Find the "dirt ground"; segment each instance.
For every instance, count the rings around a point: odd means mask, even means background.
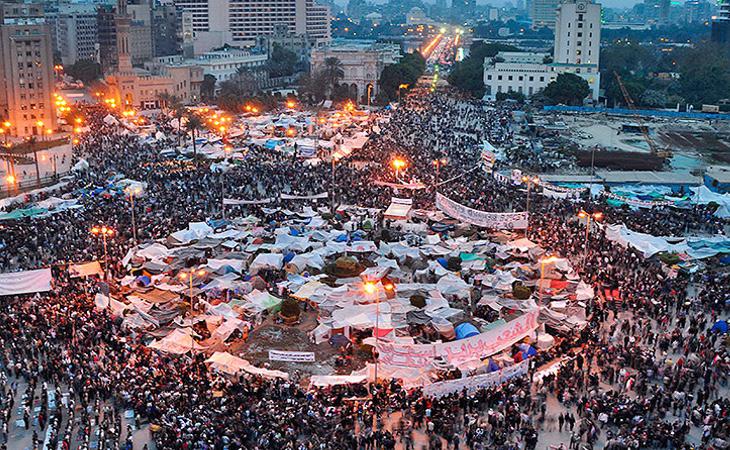
[[[335,360],[341,352],[326,341],[318,345],[311,340],[309,334],[318,324],[316,311],[311,309],[301,312],[300,323],[291,326],[281,323],[277,323],[276,316],[268,316],[263,322],[252,331],[247,341],[235,344],[228,350],[232,353],[246,359],[256,366],[285,371],[289,373],[300,372],[302,378],[308,378],[312,375],[348,374],[352,371],[364,366],[365,362],[358,358],[353,358],[352,364],[341,367],[335,367]],[[315,363],[299,363],[275,361],[269,361],[268,353],[269,349],[308,352],[315,352]]]

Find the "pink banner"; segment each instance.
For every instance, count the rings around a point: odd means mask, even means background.
[[[476,359],[480,359],[500,352],[533,333],[538,326],[538,310],[533,310],[505,324],[470,338],[443,343],[427,344],[395,344],[380,341],[378,345],[379,362],[383,364],[405,367],[426,367],[431,365],[435,358],[442,357],[449,363],[456,364]]]

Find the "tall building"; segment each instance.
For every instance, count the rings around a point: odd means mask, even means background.
[[[528,13],[531,20],[532,26],[534,28],[540,28],[545,27],[554,28],[556,20],[556,11],[558,7],[559,0],[531,0]]]
[[[452,0],[452,10],[454,17],[464,20],[471,17],[474,13],[476,1],[474,0]]]
[[[175,3],[181,9],[192,13],[192,26],[194,34],[194,46],[196,54],[203,53],[226,44],[237,46],[254,46],[258,37],[272,35],[276,24],[286,24],[291,32],[300,35],[305,35],[314,46],[324,45],[330,41],[331,37],[329,8],[318,4],[313,0],[264,0],[253,2],[246,0],[223,0],[212,2],[205,0],[180,0]]]
[[[42,4],[13,3],[6,1],[0,4],[0,116],[11,123],[11,134],[15,136],[41,135],[56,128],[56,114],[53,96],[54,85],[52,40],[50,25],[45,21]]]
[[[152,19],[152,8],[149,0],[134,0],[135,4],[130,2],[127,6],[127,10],[130,18],[130,54],[134,65],[140,65],[144,62],[150,60],[153,56]]]
[[[159,73],[152,73],[144,69],[132,67],[131,40],[132,20],[126,0],[118,0],[116,9],[115,18],[117,66],[115,71],[108,76],[106,81],[110,88],[111,95],[122,108],[155,109],[160,107],[160,95],[164,93],[176,96],[185,103],[193,103],[199,100],[200,86],[203,80],[203,68],[196,66],[173,67]]]
[[[560,74],[571,73],[581,77],[589,84],[592,100],[598,100],[600,81],[599,63],[601,18],[601,5],[585,0],[566,0],[559,6],[556,18],[553,61],[547,62],[550,55],[544,54],[500,52],[495,59],[488,58],[485,62],[484,81],[487,90],[485,98],[494,99],[498,93],[518,92],[528,96],[538,92],[543,89]]]
[[[78,4],[60,5],[55,21],[55,49],[61,57],[62,65],[71,65],[80,60],[86,60],[99,61],[99,39],[97,23],[97,13],[94,5]]]
[[[718,7],[718,13],[717,17],[713,18],[711,32],[711,41],[717,43],[726,44],[730,43],[730,0],[722,0]]]
[[[153,53],[155,57],[173,55],[180,53],[182,48],[182,18],[181,11],[176,8],[172,3],[168,5],[156,5],[152,12],[152,35]]]
[[[115,19],[116,9],[114,5],[105,4],[97,6],[97,29],[99,45],[99,59],[103,73],[107,73],[117,66],[116,33]]]

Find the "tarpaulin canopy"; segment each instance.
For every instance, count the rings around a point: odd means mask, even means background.
[[[259,368],[252,365],[247,360],[237,357],[226,352],[215,352],[212,356],[205,361],[211,368],[230,375],[236,375],[243,371],[251,374],[269,378],[280,378],[288,380],[289,376],[287,373],[281,371]]]
[[[98,261],[87,262],[89,263],[79,264],[73,264],[69,266],[69,273],[72,278],[85,277],[103,274],[103,271]]]
[[[399,220],[404,220],[408,218],[413,205],[412,199],[405,199],[393,197],[391,199],[391,203],[386,210],[384,214],[384,219]]]
[[[52,288],[51,284],[52,274],[49,268],[35,270],[0,274],[0,296],[25,294],[50,291]]]

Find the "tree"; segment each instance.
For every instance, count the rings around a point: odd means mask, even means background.
[[[704,45],[691,49],[687,49],[678,59],[678,65],[680,66],[679,93],[688,103],[696,105],[707,104],[715,104],[718,100],[730,97],[730,56],[728,50],[716,45]]]
[[[283,47],[277,43],[273,44],[273,49],[267,64],[267,68],[270,78],[276,78],[290,76],[296,72],[296,67],[299,61],[297,55],[293,52]]]
[[[193,155],[195,160],[197,160],[196,134],[196,132],[203,127],[203,122],[201,118],[196,114],[191,112],[187,117],[187,122],[185,126],[186,131],[190,133],[192,138],[193,148]]]
[[[648,89],[641,95],[640,100],[641,104],[651,107],[663,107],[667,104],[668,98],[665,92],[663,91],[652,89]]]
[[[335,87],[344,76],[344,68],[342,62],[338,58],[334,57],[327,57],[324,62],[323,72],[327,87],[330,92],[333,92]]]
[[[173,111],[173,115],[177,120],[178,124],[178,128],[177,132],[178,136],[178,147],[180,147],[180,143],[182,127],[182,118],[186,116],[187,111],[185,107],[181,104],[179,104],[174,107]]]
[[[553,103],[571,105],[581,105],[583,101],[591,92],[587,81],[577,75],[570,73],[559,74],[556,79],[548,84],[544,91],[545,96],[549,98]]]
[[[475,41],[470,48],[470,55],[462,61],[455,64],[452,69],[447,79],[449,83],[463,91],[470,93],[475,97],[480,98],[484,95],[485,89],[483,81],[484,63],[485,58],[493,58],[501,51],[520,51],[517,47],[496,43],[486,43],[483,41]]]
[[[244,101],[244,93],[238,83],[232,80],[228,80],[221,83],[218,94],[216,98],[219,107],[228,111],[236,113],[241,111],[241,106]]]
[[[174,110],[180,106],[181,106],[181,100],[176,96],[167,92],[168,91],[164,91],[157,94],[157,98],[160,104],[160,106],[163,111],[170,110]]]
[[[217,82],[217,78],[213,75],[209,74],[205,74],[202,81],[200,89],[201,96],[202,100],[207,102],[212,100],[215,96],[215,87]]]
[[[512,90],[507,91],[509,92],[498,92],[495,97],[497,101],[514,100],[521,103],[525,101],[525,95],[520,92],[516,92]]]
[[[82,81],[85,85],[101,77],[101,65],[91,60],[83,59],[77,61],[72,65],[64,69],[66,74],[77,80]]]
[[[391,101],[397,98],[399,87],[404,84],[411,86],[415,84],[425,71],[426,65],[425,59],[417,52],[413,52],[405,55],[397,64],[386,66],[381,73],[379,81],[380,89],[387,99]]]
[[[310,102],[318,103],[325,99],[327,90],[326,83],[324,79],[324,74],[321,70],[316,72],[303,74],[299,79],[299,87],[298,91],[302,99],[306,99]]]

